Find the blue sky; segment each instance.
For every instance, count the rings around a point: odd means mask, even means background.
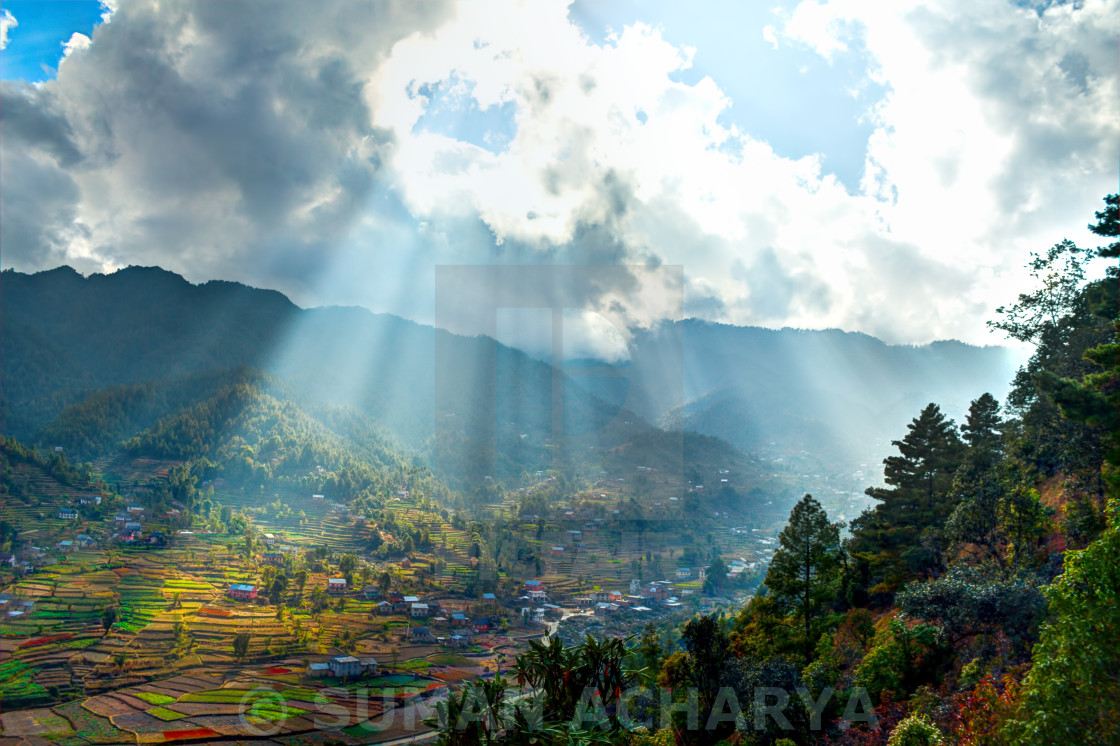
[[[859,330],[892,342],[922,343],[943,337],[998,344],[983,322],[1025,288],[1027,258],[1064,238],[1095,246],[1084,227],[1120,179],[1120,90],[1115,64],[1120,27],[1120,0],[1033,4],[960,0],[785,0],[775,3],[578,0],[571,2],[278,2],[265,14],[254,1],[120,0],[106,23],[99,2],[1,2],[6,46],[0,53],[0,152],[0,263],[26,272],[69,263],[83,272],[108,271],[130,264],[159,264],[200,282],[218,277],[281,290],[302,305],[352,304],[432,322],[435,268],[440,265],[539,264],[635,267],[627,282],[612,273],[571,293],[573,324],[607,311],[637,328],[682,313],[639,267],[680,266],[685,314],[730,324]],[[456,331],[485,329],[485,321],[463,316]],[[589,321],[584,332],[591,353],[599,333]]]
[[[0,79],[39,82],[55,77],[59,61],[63,55],[63,45],[76,32],[90,37],[95,26],[100,23],[104,10],[99,2],[90,2],[86,0],[4,0],[0,5],[0,13],[7,11],[19,24],[8,31],[8,44],[0,53]]]

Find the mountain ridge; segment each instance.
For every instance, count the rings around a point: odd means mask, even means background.
[[[404,443],[419,449],[439,427],[476,428],[493,446],[528,433],[539,441],[550,437],[553,368],[530,355],[485,336],[465,337],[400,317],[355,306],[300,307],[281,293],[220,279],[195,284],[166,269],[134,265],[113,273],[84,276],[67,266],[28,275],[6,269],[0,276],[4,430],[31,439],[65,409],[105,386],[140,384],[168,377],[243,366],[277,375],[313,395],[368,412]],[[614,417],[718,437],[745,451],[775,456],[812,446],[830,464],[872,461],[920,407],[932,400],[945,403],[947,413],[962,413],[969,400],[989,389],[1001,396],[1014,369],[1007,349],[942,339],[923,345],[891,345],[863,332],[746,327],[686,318],[633,332],[629,362],[615,366],[587,359],[564,364],[564,428],[607,422]],[[581,368],[608,368],[616,377],[587,378]]]

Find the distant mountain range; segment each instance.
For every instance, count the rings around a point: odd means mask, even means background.
[[[978,347],[955,341],[936,342],[922,346],[890,345],[864,334],[830,330],[815,331],[732,326],[687,320],[637,334],[631,347],[634,384],[641,392],[632,405],[640,414],[665,427],[685,429],[719,437],[748,452],[767,455],[809,451],[822,463],[877,464],[892,448],[889,442],[905,434],[907,425],[927,403],[937,402],[946,413],[961,420],[971,401],[987,391],[1002,399],[1018,365],[1018,356],[1004,347]],[[679,370],[665,363],[677,356],[681,361]]]
[[[68,266],[30,275],[8,270],[0,274],[0,413],[4,432],[32,443],[58,430],[58,419],[108,387],[130,386],[244,366],[277,377],[297,398],[352,407],[414,452],[423,452],[464,484],[491,474],[511,479],[525,469],[554,462],[567,449],[613,449],[636,439],[663,439],[650,424],[719,438],[745,451],[773,457],[806,450],[828,466],[877,460],[926,402],[937,401],[951,414],[964,412],[969,400],[988,390],[1001,397],[1014,370],[1014,356],[1004,349],[943,342],[921,347],[891,346],[862,334],[734,327],[686,320],[634,335],[628,364],[597,367],[591,360],[565,366],[560,399],[552,367],[489,338],[457,336],[393,316],[350,307],[300,309],[280,293],[217,280],[197,285],[160,268],[131,267],[112,274],[83,277]],[[687,451],[714,454],[726,447],[692,438]],[[149,426],[165,400],[147,398],[150,416],[132,424]],[[166,406],[186,406],[172,385]],[[563,428],[552,420],[559,402]]]

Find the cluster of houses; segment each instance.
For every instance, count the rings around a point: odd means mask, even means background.
[[[89,549],[95,547],[97,543],[93,537],[85,533],[81,533],[76,535],[74,539],[63,540],[58,542],[56,546],[59,551],[63,553],[69,553],[79,549]]]
[[[14,620],[19,618],[30,612],[34,605],[34,600],[16,598],[6,592],[0,595],[0,612],[7,620]]]
[[[428,625],[410,626],[405,636],[413,643],[445,644],[456,649],[469,646],[472,635],[488,633],[497,622],[488,617],[470,617],[463,612],[444,608],[438,599],[423,600],[418,596],[393,591],[386,594],[384,599],[376,602],[376,613],[383,616],[400,614],[407,615],[411,620],[448,627],[451,635],[437,637]],[[261,591],[260,586],[250,583],[232,583],[227,590],[227,596],[233,600],[251,602],[257,599]],[[345,579],[331,577],[328,581],[328,591],[335,594],[344,594],[346,590]],[[381,597],[380,589],[368,585],[361,593],[368,601]],[[355,673],[326,673],[326,668],[313,666],[308,674],[317,676],[324,675],[351,676]],[[485,593],[482,600],[497,605],[497,599],[494,593]],[[545,606],[554,609],[559,611],[559,607]]]
[[[16,574],[29,574],[47,565],[51,564],[52,560],[42,548],[35,546],[29,546],[25,545],[16,550],[5,560]]]
[[[606,615],[628,611],[638,613],[648,613],[659,607],[670,609],[679,608],[682,604],[673,593],[675,589],[670,581],[662,580],[645,583],[636,579],[631,581],[628,594],[624,594],[619,591],[595,591],[587,595],[576,598],[576,605],[582,608],[593,608],[596,615]]]
[[[461,613],[453,613],[450,618],[446,617],[435,617],[432,622],[450,623],[451,627],[450,634],[437,636],[429,626],[420,626],[410,627],[407,633],[409,641],[415,644],[444,644],[456,649],[465,648],[471,645],[473,635],[485,634],[491,632],[499,622],[487,617],[480,617],[472,619]]]
[[[140,503],[132,502],[116,513],[112,519],[114,530],[109,538],[122,543],[131,544],[143,541],[150,544],[161,545],[168,543],[169,539],[164,531],[156,531],[146,532],[142,521],[151,512]],[[80,495],[74,499],[74,507],[69,506],[59,508],[57,516],[60,520],[73,521],[80,519],[81,514],[78,508],[84,506],[99,506],[102,502],[102,497],[98,495]],[[86,534],[79,534],[73,539],[62,540],[55,547],[64,553],[96,546],[96,541]],[[164,512],[164,517],[171,520],[179,519],[181,513],[179,509],[172,508]]]

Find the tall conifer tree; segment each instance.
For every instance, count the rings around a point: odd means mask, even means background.
[[[817,500],[807,494],[792,510],[788,524],[779,535],[780,546],[770,564],[765,583],[775,600],[791,611],[802,625],[804,664],[808,665],[812,659],[812,653],[820,633],[819,621],[839,595],[840,587],[841,548],[839,534],[840,524],[829,522],[827,514]]]
[[[880,502],[854,521],[852,549],[862,568],[866,585],[878,584],[879,591],[892,591],[909,578],[937,573],[944,565],[943,528],[954,506],[950,488],[964,453],[964,446],[951,419],[947,419],[936,404],[930,403],[908,426],[908,434],[901,440],[893,441],[900,454],[884,459],[884,480],[889,487],[870,487],[865,492]]]

